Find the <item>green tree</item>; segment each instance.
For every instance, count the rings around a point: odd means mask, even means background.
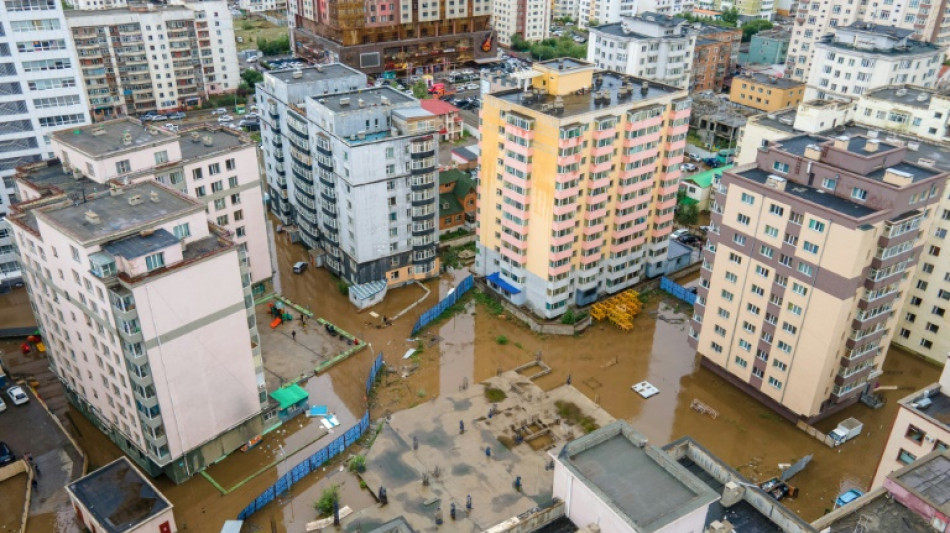
[[[739,19],[739,12],[737,8],[733,7],[722,11],[721,16],[722,21],[730,23],[735,26]]]
[[[513,33],[510,38],[512,43],[511,48],[517,51],[526,51],[530,49],[531,43],[524,40],[521,33]]]
[[[684,226],[691,226],[697,224],[699,217],[699,213],[695,204],[680,204],[676,212],[675,217],[676,222]]]
[[[241,77],[243,81],[249,88],[254,89],[255,84],[263,81],[263,75],[256,70],[252,69],[247,69],[241,73]]]
[[[420,80],[411,85],[411,90],[414,97],[418,99],[423,99],[429,97],[428,90],[428,86],[424,80]]]
[[[264,56],[273,55],[278,55],[290,52],[290,47],[289,36],[283,36],[271,40],[260,38],[257,41],[258,48]]]
[[[745,23],[741,27],[743,33],[742,40],[744,42],[749,42],[752,36],[761,31],[770,29],[773,27],[773,23],[767,20],[759,19]]]

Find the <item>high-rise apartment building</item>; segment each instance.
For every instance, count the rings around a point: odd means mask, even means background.
[[[267,124],[262,131],[268,181],[275,200],[270,207],[287,224],[295,225],[300,239],[330,271],[354,285],[383,281],[392,286],[437,275],[437,184],[438,117],[423,109],[417,100],[389,87],[356,90],[365,85],[365,76],[348,67],[337,64],[296,71],[270,72],[258,87],[257,97]]]
[[[324,62],[339,61],[369,74],[395,73],[399,78],[414,73],[431,73],[453,69],[456,64],[496,57],[497,35],[490,26],[491,0],[433,0],[429,2],[416,2],[408,0],[386,0],[326,2],[299,0],[290,2],[291,41],[297,54]]]
[[[598,69],[591,63],[563,58],[534,64],[533,69],[539,72],[528,89],[505,90],[485,96],[482,111],[478,249],[476,268],[503,297],[544,317],[560,316],[572,305],[584,306],[602,297],[626,289],[647,276],[658,275],[667,254],[691,104],[685,90]]]
[[[274,11],[286,12],[287,4],[286,0],[240,0],[239,5],[241,9],[249,12],[256,13]]]
[[[691,324],[690,339],[703,357],[703,364],[787,417],[815,419],[857,400],[880,373],[886,350],[896,329],[896,311],[905,303],[918,262],[924,260],[933,211],[943,192],[949,173],[920,162],[904,144],[871,137],[826,137],[804,134],[770,142],[757,150],[756,164],[725,171],[715,194],[709,239],[705,250],[697,309]]]
[[[867,23],[854,23],[820,39],[814,44],[815,54],[808,78],[805,99],[828,99],[853,100],[865,92],[879,87],[898,84],[909,84],[932,88],[937,79],[945,51],[930,43],[909,39],[913,31]]]
[[[209,221],[223,228],[246,255],[251,271],[252,284],[260,284],[271,278],[272,274],[260,176],[255,143],[247,136],[223,128],[202,126],[177,135],[157,127],[145,127],[135,119],[124,118],[53,133],[51,149],[66,171],[76,178],[73,183],[66,179],[71,197],[80,199],[83,194],[107,189],[113,183],[133,183],[155,180],[205,204]],[[22,200],[27,201],[60,191],[64,184],[32,179],[29,174],[19,175],[18,187]]]
[[[880,2],[869,6],[865,3],[856,3],[849,0],[812,1],[802,0],[798,4],[795,15],[795,23],[786,63],[786,75],[802,81],[809,79],[816,45],[825,35],[836,33],[839,29],[859,23],[870,23],[883,27],[893,27],[908,30],[910,39],[934,44],[945,50],[950,41],[950,18],[947,14],[950,4],[947,0],[939,0],[935,2]]]
[[[547,0],[493,0],[491,4],[492,12],[491,20],[492,26],[498,33],[498,42],[503,45],[511,46],[511,35],[520,34],[523,39],[533,42],[543,40],[548,36],[551,17],[551,2]]]
[[[866,92],[855,102],[853,120],[872,127],[893,132],[911,135],[925,140],[950,143],[950,94],[911,85],[899,85],[883,87]]]
[[[122,8],[68,11],[66,20],[76,47],[77,61],[83,79],[93,118],[99,120],[125,115],[134,116],[151,111],[167,112],[195,106],[211,95],[237,90],[240,80],[233,24],[227,3],[223,0],[210,0],[205,2],[181,2],[171,5],[144,4]]]
[[[48,350],[48,362],[65,387],[68,399],[148,473],[164,473],[179,483],[262,432],[261,409],[267,402],[248,266],[241,249],[223,229],[208,223],[205,204],[152,181],[85,192],[98,184],[53,161],[34,164],[22,177],[34,186],[49,185],[43,195],[17,205],[9,217],[16,239],[27,288]]]
[[[607,24],[591,28],[589,36],[587,59],[599,68],[656,81],[681,88],[687,88],[689,84],[694,50],[697,37],[688,20],[649,12],[633,17],[623,17],[622,22]]]
[[[0,178],[4,182],[0,187],[0,216],[8,212],[10,205],[16,201],[15,188],[12,177],[17,166],[52,158],[49,135],[54,130],[89,123],[88,106],[72,42],[65,22],[61,3],[54,1],[13,0],[0,3]],[[0,252],[0,274],[6,275],[16,271],[8,254]]]

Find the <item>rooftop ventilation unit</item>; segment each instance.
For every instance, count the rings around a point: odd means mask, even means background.
[[[297,69],[293,71],[292,78],[295,79],[299,79],[303,77],[303,73],[301,69]]]
[[[101,223],[101,219],[97,213],[91,210],[87,210],[84,214],[85,221],[90,224],[97,225]]]
[[[135,195],[131,195],[128,199],[128,203],[131,207],[132,206],[138,205],[143,203],[143,200],[141,194],[133,194]]]

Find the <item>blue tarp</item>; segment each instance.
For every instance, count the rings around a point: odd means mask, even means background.
[[[490,283],[505,291],[510,294],[518,294],[522,291],[500,278],[500,273],[496,272],[487,276],[486,280]]]

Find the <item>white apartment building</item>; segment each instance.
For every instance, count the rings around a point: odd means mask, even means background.
[[[577,4],[578,16],[577,15],[578,26],[582,28],[607,24],[611,24],[619,22],[624,15],[631,16],[636,13],[636,4],[637,0],[577,0]]]
[[[521,35],[523,39],[533,42],[543,40],[548,36],[551,18],[551,2],[547,0],[492,0],[492,26],[497,33],[499,43],[506,46],[511,46],[511,36],[516,33]]]
[[[195,106],[210,95],[233,91],[239,87],[240,79],[232,18],[225,0],[211,0],[204,2],[180,2],[173,5],[144,4],[131,7],[96,10],[67,11],[66,20],[76,46],[77,62],[84,80],[93,119],[100,120],[126,115],[138,115],[151,111],[167,112]]]
[[[678,14],[691,12],[695,3],[691,0],[636,0],[633,13],[622,13],[622,15],[630,15],[651,12],[670,16]]]
[[[249,272],[241,250],[222,229],[208,223],[205,204],[152,181],[82,193],[78,198],[64,191],[97,183],[65,171],[61,163],[36,163],[25,179],[58,181],[64,190],[17,205],[9,217],[17,241],[24,278],[47,349],[49,364],[64,385],[68,399],[147,472],[181,482],[262,432],[261,408],[267,403]]]
[[[943,49],[950,43],[950,2],[943,0],[932,1],[910,0],[906,2],[883,1],[869,6],[865,3],[848,0],[803,0],[798,3],[792,35],[786,65],[786,75],[803,82],[809,78],[816,43],[824,36],[856,22],[873,23],[884,26],[891,26],[911,31],[910,39],[932,43]]]
[[[931,88],[936,82],[945,51],[932,44],[910,39],[911,31],[893,27],[880,26],[867,23],[855,23],[849,26],[838,28],[835,34],[823,37],[815,45],[814,61],[807,82],[805,100],[824,99],[853,100],[867,91],[884,86],[900,84],[908,84]]]
[[[908,85],[888,86],[868,91],[855,102],[854,118],[861,123],[873,127],[909,135],[931,141],[950,142],[950,96],[930,89]]]
[[[418,100],[387,87],[357,90],[365,85],[365,77],[351,68],[337,64],[300,70],[267,73],[256,94],[264,116],[262,131],[266,162],[265,168],[272,193],[271,207],[285,223],[296,225],[301,242],[320,256],[324,266],[351,284],[359,285],[376,282],[398,285],[436,275],[439,265],[435,250],[437,242],[437,191],[436,166],[438,146],[435,116],[420,107]]]
[[[554,0],[552,7],[553,18],[556,20],[566,18],[577,22],[579,15],[579,0]]]
[[[89,123],[88,105],[74,52],[74,46],[65,22],[61,3],[51,0],[6,0],[0,3],[0,178],[4,182],[0,186],[0,217],[7,213],[11,204],[16,201],[15,188],[12,178],[17,166],[52,158],[49,133],[62,128]],[[0,252],[0,279],[15,270],[8,254]],[[1,235],[0,247],[4,246]]]
[[[622,22],[591,28],[589,39],[587,59],[599,68],[657,81],[681,88],[688,88],[696,39],[695,32],[690,32],[690,23],[684,19],[649,12],[633,17],[624,17]]]
[[[239,5],[240,9],[250,12],[255,13],[274,11],[285,11],[288,6],[287,2],[284,0],[240,0]],[[295,4],[293,1],[291,4]]]

